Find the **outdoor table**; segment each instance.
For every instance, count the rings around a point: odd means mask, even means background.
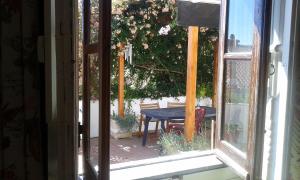
[[[175,121],[173,120],[178,120],[183,121],[181,120],[185,119],[185,107],[178,107],[174,108],[169,108],[149,109],[145,109],[141,110],[141,114],[144,114],[146,117],[144,121],[144,129],[142,145],[145,146],[147,137],[148,131],[149,122],[153,119],[158,120],[161,122],[161,128],[164,132],[165,130],[165,120],[170,120]],[[216,109],[211,107],[204,106],[200,106],[200,108],[204,108],[206,111],[205,118],[208,119],[215,118],[216,116]]]

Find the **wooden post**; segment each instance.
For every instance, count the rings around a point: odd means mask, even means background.
[[[212,106],[215,108],[217,108],[217,98],[218,90],[217,92],[218,82],[218,53],[219,43],[218,38],[214,44],[214,60],[213,69],[214,67],[213,76],[213,90],[214,94],[213,95]],[[214,149],[215,145],[215,120],[212,120],[211,123],[211,149]]]
[[[215,147],[215,139],[214,141],[215,137],[215,120],[212,120],[211,123],[211,149],[212,151]]]
[[[188,29],[188,49],[187,70],[186,91],[186,99],[185,120],[185,124],[184,131],[185,137],[188,141],[192,141],[195,131],[195,109],[196,89],[197,69],[198,47],[198,34],[199,28],[195,26],[190,26]]]
[[[120,48],[119,59],[119,75],[118,92],[118,113],[120,117],[124,117],[124,84],[125,86],[124,79],[124,65],[125,59],[123,50],[124,46],[122,44]]]
[[[218,108],[216,107],[217,105],[217,95],[218,79],[218,47],[219,43],[218,38],[214,44],[214,60],[213,69],[214,67],[213,74],[213,90],[214,94],[213,95],[212,105],[214,108]]]

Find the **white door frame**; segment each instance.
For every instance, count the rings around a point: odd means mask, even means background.
[[[266,114],[265,137],[262,179],[278,180],[285,179],[286,174],[288,147],[287,149],[289,129],[291,122],[291,92],[292,68],[291,64],[293,61],[292,55],[293,51],[293,41],[294,34],[293,34],[295,10],[295,1],[289,0],[273,0],[271,33],[270,44],[270,63],[275,66],[270,67],[270,73],[275,71],[275,74],[269,77],[269,87]]]

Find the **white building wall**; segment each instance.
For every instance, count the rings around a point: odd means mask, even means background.
[[[133,99],[129,102],[130,101],[125,101],[125,109],[129,107],[129,103],[131,105],[131,109],[137,116],[139,119],[140,113],[140,109],[139,105],[141,102],[146,103],[153,103],[158,102],[161,108],[166,108],[167,106],[167,102],[185,102],[185,96],[182,96],[178,97],[164,97],[160,99],[152,99],[148,98],[142,99]],[[97,101],[91,101],[90,108],[90,116],[91,120],[90,123],[91,127],[90,128],[90,137],[98,137],[98,129],[99,125],[98,121],[99,115],[99,102]],[[201,98],[196,100],[196,105],[198,104],[202,106],[211,106],[212,102],[211,98]],[[113,113],[117,114],[118,110],[118,100],[114,100],[111,105],[111,116]],[[82,101],[79,101],[79,122],[83,123],[82,122]],[[149,128],[149,130],[154,130],[155,128],[155,123],[150,123]]]

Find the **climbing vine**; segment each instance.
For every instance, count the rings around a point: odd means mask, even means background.
[[[178,26],[176,22],[176,6],[175,1],[164,0],[158,1],[146,1],[137,1],[125,2],[114,6],[112,21],[112,56],[113,60],[112,73],[112,97],[117,98],[117,89],[118,83],[117,79],[118,67],[118,48],[122,43],[126,44],[129,43],[133,45],[133,60],[132,64],[126,63],[126,79],[125,98],[145,98],[143,97],[157,98],[165,96],[178,96],[185,95],[187,54],[187,41],[188,39],[186,27]],[[213,54],[213,42],[218,34],[216,30],[204,28],[200,28],[199,39],[199,52],[197,86],[197,96],[212,96]]]
[[[126,0],[122,1],[113,1],[112,16],[112,38],[111,42],[112,56],[112,81],[111,85],[112,99],[118,98],[118,61],[119,49],[122,44],[133,44],[133,60],[131,64],[126,60],[125,67],[125,82],[126,80],[125,95],[125,99],[140,98],[155,98],[185,95],[186,85],[187,45],[188,36],[187,31],[187,27],[178,26],[176,22],[176,7],[175,0],[162,0],[158,1],[146,0]],[[213,44],[217,35],[217,31],[213,29],[200,28],[199,37],[199,44],[197,76],[197,96],[212,96],[213,64]],[[97,24],[96,21],[91,24]],[[97,21],[97,19],[92,20]]]

